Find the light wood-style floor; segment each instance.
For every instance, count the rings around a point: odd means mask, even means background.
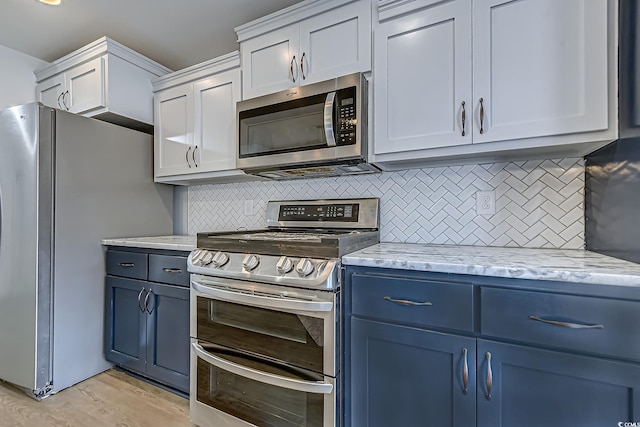
[[[22,391],[7,383],[0,382],[0,427],[6,427],[125,427],[189,427],[194,425],[189,422],[189,404],[188,400],[117,371],[110,370],[96,376],[38,402],[30,398]]]

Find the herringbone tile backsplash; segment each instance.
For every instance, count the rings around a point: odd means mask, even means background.
[[[234,230],[244,226],[249,229],[265,227],[264,216],[267,200],[379,197],[381,201],[381,241],[394,242],[579,249],[584,248],[584,163],[582,159],[568,158],[562,159],[431,168],[346,177],[275,182],[257,182],[193,186],[188,189],[188,230],[191,235],[201,231]],[[496,190],[496,213],[490,216],[476,215],[476,191]],[[251,215],[244,215],[246,201],[254,207]]]

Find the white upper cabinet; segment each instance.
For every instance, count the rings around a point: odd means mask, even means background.
[[[183,85],[159,91],[155,95],[155,140],[155,169],[155,177],[188,173],[195,169],[195,162],[192,157],[194,148],[193,139],[193,129],[192,125],[193,119],[193,93],[191,85]]]
[[[474,0],[473,42],[474,46],[473,80],[474,90],[474,106],[479,124],[474,128],[474,143],[607,130],[608,124],[607,0]],[[483,99],[484,121],[480,122],[480,99]]]
[[[236,169],[236,104],[241,98],[241,78],[239,54],[237,51],[230,54],[166,75],[154,81],[155,127],[154,149],[155,167],[155,181],[160,182],[181,185],[206,182],[230,182],[257,179]]]
[[[194,83],[193,89],[195,105],[194,128],[194,136],[197,165],[203,171],[235,170],[236,162],[236,102],[241,99],[240,69],[236,69],[220,73],[212,77]]]
[[[48,106],[91,117],[99,118],[150,132],[153,121],[153,96],[151,80],[170,72],[171,70],[106,37],[104,37],[52,63],[35,73],[37,84],[37,100]]]
[[[71,113],[82,113],[106,106],[106,102],[105,91],[106,87],[105,80],[105,62],[106,58],[100,57],[73,68],[66,72],[65,82],[67,87],[67,91],[64,96],[63,103]]]
[[[374,93],[375,107],[375,153],[380,154],[471,143],[472,86],[471,49],[471,3],[465,0],[457,0],[440,6],[419,11],[403,19],[396,19],[379,26],[375,35]]]
[[[617,0],[453,0],[446,2],[435,0],[379,0],[378,21],[374,27],[374,162],[387,169],[439,163],[462,163],[555,156],[581,156],[617,138]]]
[[[369,71],[371,67],[371,0],[307,0],[276,13],[240,27],[236,28],[240,44],[243,73],[243,100],[302,85],[321,81],[360,71]]]

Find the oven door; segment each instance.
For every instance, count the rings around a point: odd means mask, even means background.
[[[336,377],[336,332],[338,328],[336,309],[337,293],[326,291],[311,291],[280,286],[191,274],[191,337],[246,353],[255,354],[306,370],[333,377]]]
[[[336,420],[336,390],[335,379],[299,369],[198,340],[192,338],[191,365],[191,379],[192,383],[190,407],[191,422],[203,427],[259,426],[264,427],[334,427]]]

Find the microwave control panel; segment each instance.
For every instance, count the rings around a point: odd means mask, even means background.
[[[356,113],[356,88],[354,87],[339,90],[337,94],[337,105],[338,113],[336,143],[338,146],[345,145],[352,145],[356,143],[356,126],[357,122]]]

